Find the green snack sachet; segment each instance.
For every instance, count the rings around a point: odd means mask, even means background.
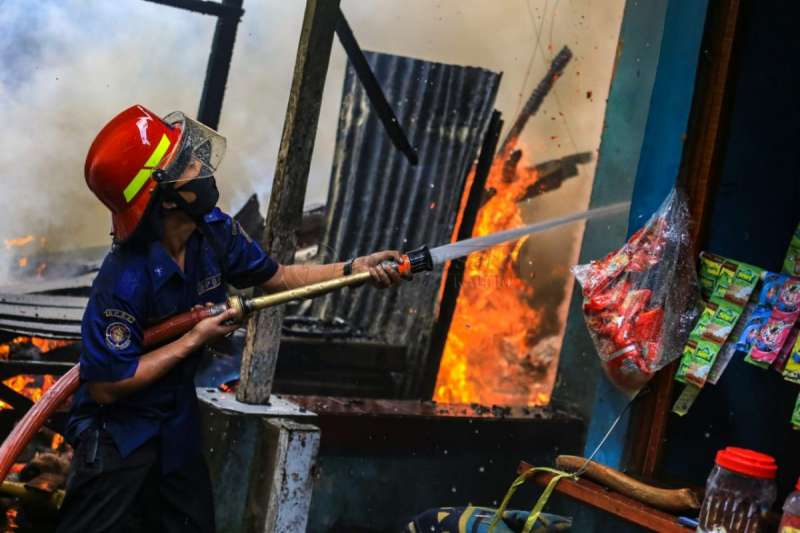
[[[724,258],[708,252],[701,252],[700,258],[699,281],[702,295],[705,300],[709,299],[718,279],[722,265],[725,260]]]
[[[700,255],[700,282],[703,295],[709,300],[689,336],[689,340],[683,351],[681,362],[675,377],[677,381],[700,388],[704,386],[714,365],[717,356],[733,330],[762,275],[763,269],[703,251]],[[687,409],[692,403],[684,403]]]
[[[711,296],[712,299],[716,298],[730,302],[741,307],[745,306],[757,284],[764,270],[745,263],[726,259],[720,270],[720,274]]]
[[[694,356],[694,351],[697,347],[696,340],[690,338],[684,347],[680,364],[676,373],[675,379],[680,382],[686,384],[686,374],[690,364]]]
[[[690,335],[690,339],[695,341],[696,346],[684,364],[686,368],[683,377],[686,382],[701,387],[705,385],[717,355],[730,334],[743,311],[741,307],[712,296],[712,301],[708,304],[701,317]]]
[[[687,414],[702,389],[692,384],[687,384],[673,406],[672,412],[680,416]]]

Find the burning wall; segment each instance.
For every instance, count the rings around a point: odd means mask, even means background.
[[[544,405],[548,403],[555,375],[559,345],[552,340],[553,331],[543,331],[547,315],[553,310],[534,306],[535,274],[524,266],[532,263],[525,251],[528,238],[494,247],[466,258],[461,289],[442,358],[434,395],[434,400],[451,403],[478,403],[508,405]],[[523,225],[521,202],[539,190],[536,185],[544,180],[533,166],[526,168],[525,150],[510,148],[518,144],[512,139],[508,149],[501,151],[494,160],[485,185],[490,197],[479,209],[472,236],[480,236]]]
[[[164,112],[179,107],[191,112],[197,107],[214,19],[145,2],[117,3],[45,0],[34,9],[24,0],[6,0],[0,13],[2,26],[14,29],[0,36],[0,56],[9,67],[0,77],[0,118],[16,127],[0,131],[7,209],[0,210],[0,224],[8,239],[31,232],[46,236],[50,248],[62,249],[108,242],[107,213],[85,189],[81,176],[84,153],[98,127],[115,111],[138,101]],[[526,149],[521,167],[597,148],[624,1],[573,0],[568,3],[514,0],[498,5],[477,0],[432,5],[428,0],[359,2],[345,0],[341,3],[362,47],[457,64],[470,64],[505,72],[496,105],[510,117],[562,42],[575,51],[574,65],[539,112],[537,120],[520,135]],[[303,7],[302,2],[249,2],[238,36],[220,128],[229,138],[229,154],[220,172],[225,205],[239,205],[250,191],[267,192],[279,140]],[[549,331],[546,339],[557,352],[572,283],[565,269],[575,258],[576,250],[563,242],[577,242],[582,230],[572,228],[563,233],[534,236],[514,250],[522,284],[492,290],[492,294],[519,292],[516,299],[533,305],[516,316],[526,333],[509,333],[511,362],[497,353],[490,357],[512,367],[527,356],[523,348]],[[508,214],[501,192],[486,205],[499,208],[496,215],[483,214],[479,223],[497,229],[586,208],[595,163],[582,167],[580,177],[550,194],[520,203],[515,215]],[[332,56],[309,187],[309,202],[325,199],[345,63],[344,51],[336,44]],[[512,403],[545,402],[550,389],[522,392],[520,382],[496,397],[444,391],[436,397],[489,402],[505,398]],[[511,266],[488,258],[471,259],[467,269],[478,266],[506,274]],[[504,375],[496,369],[479,373],[476,369],[455,372],[456,379],[487,380],[480,374]],[[499,305],[487,296],[478,308],[484,314]],[[464,285],[477,287],[491,279],[468,277]],[[524,178],[530,185],[535,173]],[[264,50],[272,51],[265,61]]]

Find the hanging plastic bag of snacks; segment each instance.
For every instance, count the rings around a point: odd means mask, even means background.
[[[602,259],[573,267],[572,271],[582,288],[584,318],[606,373],[611,381],[622,391],[633,396],[660,369],[680,356],[697,314],[698,287],[689,232],[689,214],[684,195],[674,189],[643,228],[634,233],[623,247],[610,253]]]

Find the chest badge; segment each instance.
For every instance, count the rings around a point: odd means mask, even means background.
[[[112,322],[106,327],[105,334],[106,343],[111,349],[118,350],[123,350],[129,346],[131,342],[131,330],[127,324],[120,322]]]
[[[197,283],[197,294],[200,295],[210,291],[222,285],[222,278],[221,274],[216,274],[204,279]]]

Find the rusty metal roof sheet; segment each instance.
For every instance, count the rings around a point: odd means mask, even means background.
[[[413,166],[395,149],[383,128],[351,66],[346,71],[327,209],[327,227],[320,246],[323,261],[343,260],[383,249],[407,250],[423,244],[433,245],[450,241],[466,176],[475,159],[491,114],[501,74],[479,68],[450,65],[374,52],[364,52],[400,123],[419,153],[419,163]],[[413,369],[425,356],[436,310],[436,303],[442,272],[438,271],[418,276],[422,278],[396,289],[381,291],[365,289],[348,290],[332,294],[315,303],[314,314],[327,318],[339,316],[386,342],[409,344],[409,363]],[[415,384],[407,384],[406,390],[412,390]]]

